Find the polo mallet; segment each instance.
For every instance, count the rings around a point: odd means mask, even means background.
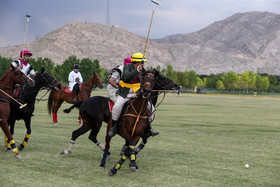
[[[151,27],[154,14],[155,7],[156,5],[160,6],[160,3],[155,0],[151,0],[152,3],[154,3],[154,6],[151,19],[150,22],[149,28],[147,36],[145,45],[143,55],[143,59],[145,56],[146,49],[148,42],[149,36]]]
[[[31,15],[26,15],[27,18],[26,23],[26,29],[25,33],[24,44],[22,52],[23,52],[22,55],[23,59],[24,57],[24,53],[26,41],[28,28],[29,21],[29,17],[30,19]]]
[[[18,101],[12,97],[4,91],[1,89],[0,90],[0,91],[10,98],[16,102],[20,105],[20,109],[21,109],[27,106],[27,102],[26,104],[22,104]]]

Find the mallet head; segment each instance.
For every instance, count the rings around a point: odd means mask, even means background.
[[[158,1],[154,0],[151,0],[151,2],[155,4],[160,6],[161,5]]]

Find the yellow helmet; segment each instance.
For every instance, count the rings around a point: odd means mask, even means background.
[[[134,63],[143,62],[141,63],[147,62],[147,59],[143,58],[143,54],[141,53],[136,53],[132,55],[131,58],[131,62]]]

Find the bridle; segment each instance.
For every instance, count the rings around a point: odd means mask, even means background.
[[[90,96],[91,91],[93,91],[98,87],[100,86],[99,80],[96,76],[96,74],[94,74],[94,79],[96,83],[94,83],[91,85],[83,82],[82,85],[80,94],[81,93],[82,93],[88,96],[89,98]],[[92,87],[92,89],[90,90],[85,87],[85,86]],[[82,90],[84,89],[85,91]]]

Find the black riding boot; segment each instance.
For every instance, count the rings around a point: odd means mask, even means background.
[[[112,128],[109,130],[108,135],[108,136],[112,137],[115,136],[116,132],[117,134],[117,122],[119,121],[112,120]]]
[[[144,132],[144,137],[149,138],[151,136],[155,136],[160,134],[160,133],[153,130],[150,123],[148,121],[147,127]]]

